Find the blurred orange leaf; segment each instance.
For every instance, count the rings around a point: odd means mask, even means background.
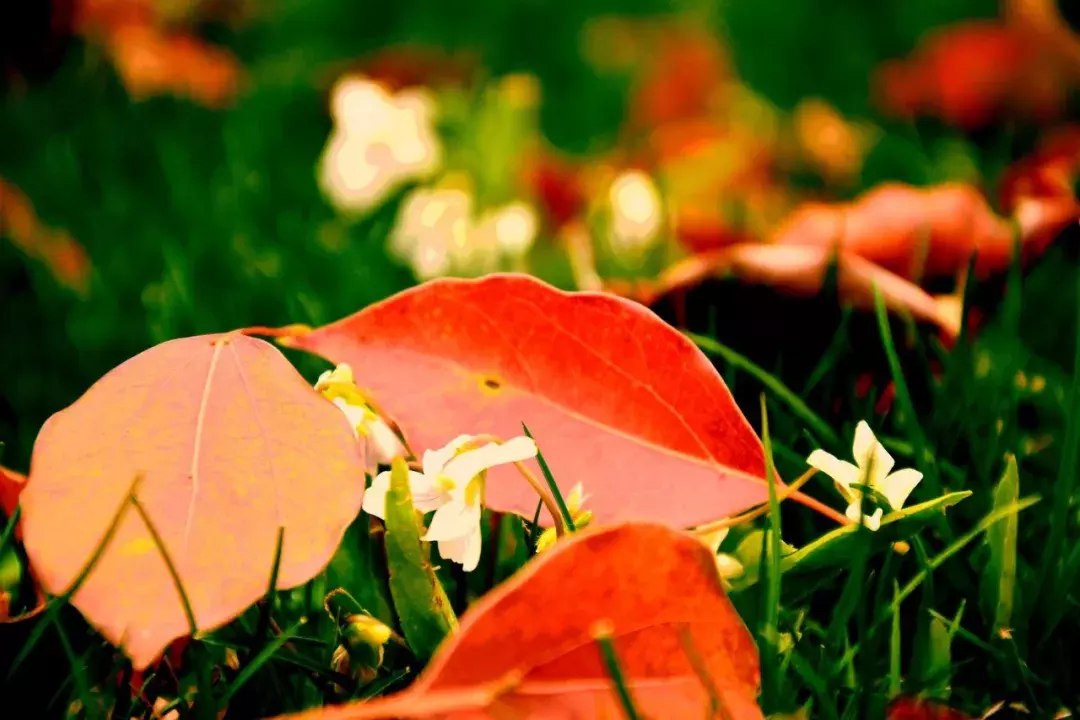
[[[81,294],[88,292],[91,266],[85,251],[65,230],[51,228],[42,223],[29,199],[20,189],[0,178],[0,236],[5,236],[27,256],[43,263],[59,283]]]
[[[735,513],[767,500],[763,447],[713,366],[695,345],[642,306],[607,294],[560,291],[528,275],[493,274],[478,280],[442,279],[405,291],[330,325],[283,340],[285,344],[352,366],[359,380],[401,428],[415,452],[442,446],[460,433],[489,433],[506,438],[522,434],[522,422],[529,426],[562,488],[584,482],[597,523],[643,518],[685,527]],[[491,508],[531,517],[538,501],[534,492],[511,468],[493,468],[485,496]],[[551,524],[545,511],[540,521]]]
[[[5,518],[10,518],[19,504],[19,496],[26,484],[26,478],[21,474],[0,465],[0,506]]]
[[[814,295],[822,289],[833,254],[832,248],[825,246],[768,245],[757,243],[745,243],[692,256],[670,267],[655,281],[632,286],[612,285],[611,290],[650,306],[669,293],[686,291],[711,277],[732,276],[746,283],[765,285],[790,294],[802,296]],[[895,312],[907,312],[918,320],[936,325],[951,339],[959,333],[960,317],[951,305],[931,296],[913,283],[850,252],[836,254],[838,291],[842,299],[856,307],[870,310],[874,302],[873,288],[875,284],[880,288],[886,307]]]
[[[945,704],[940,702],[912,697],[902,697],[897,699],[890,704],[886,713],[886,720],[972,720],[968,715]]]
[[[363,455],[343,414],[309,387],[274,346],[239,334],[223,334],[174,339],[143,352],[109,372],[71,406],[55,414],[44,424],[34,447],[29,478],[21,497],[23,542],[34,570],[46,590],[57,595],[69,589],[123,503],[136,475],[144,477],[137,494],[177,568],[200,631],[226,624],[265,593],[275,555],[278,527],[285,529],[278,585],[284,589],[306,582],[325,566],[360,507],[364,486]],[[124,648],[136,670],[145,669],[172,640],[190,633],[183,606],[157,545],[137,513],[128,512],[109,546],[71,601],[109,641]]]
[[[712,699],[714,716],[745,720],[764,717],[756,703],[760,675],[756,649],[751,636],[723,592],[712,552],[696,538],[653,524],[625,524],[599,529],[586,529],[558,543],[469,609],[456,633],[445,642],[416,683],[406,691],[388,698],[314,710],[289,717],[295,720],[354,720],[384,718],[440,718],[457,720],[514,717],[618,717],[622,710],[593,637],[599,623],[610,627],[619,662],[639,711],[646,717],[709,717]]]
[[[1067,200],[1075,197],[1074,190],[1080,168],[1080,125],[1069,124],[1050,132],[1041,139],[1034,153],[1013,163],[1004,174],[999,185],[999,197],[1004,211],[1012,212],[1026,199]]]
[[[969,185],[951,184],[922,188],[886,182],[847,204],[808,203],[795,212],[772,234],[771,243],[779,245],[839,246],[843,251],[865,258],[896,274],[913,279],[954,276],[965,269],[972,254],[976,253],[976,272],[981,276],[1006,270],[1011,261],[1017,229],[1006,219],[995,214],[981,194]],[[1016,209],[1014,216],[1020,236],[1022,258],[1027,259],[1040,256],[1066,225],[1077,220],[1080,210],[1072,198],[1050,200],[1029,199]]]
[[[146,0],[81,0],[76,19],[77,31],[103,45],[115,64],[117,71],[129,94],[137,100],[164,94],[183,96],[212,108],[224,107],[232,100],[239,88],[241,69],[235,57],[226,50],[212,46],[185,32],[166,28],[165,5]],[[187,3],[193,7],[181,8],[174,12],[194,12],[193,3]]]
[[[1059,59],[1031,34],[996,20],[971,20],[936,29],[926,34],[912,55],[908,59],[886,62],[879,70],[875,84],[880,102],[889,113],[905,117],[930,113],[962,128],[982,127],[1001,113],[1011,113],[1041,121],[1049,121],[1059,116],[1064,109],[1069,83]]]

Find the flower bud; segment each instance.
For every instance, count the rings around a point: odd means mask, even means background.
[[[332,662],[334,669],[339,672],[354,677],[362,686],[374,680],[383,661],[385,643],[390,639],[391,629],[375,618],[364,614],[353,614],[346,618],[341,626],[342,644],[335,651]]]

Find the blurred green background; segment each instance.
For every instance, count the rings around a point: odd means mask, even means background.
[[[73,40],[56,74],[27,88],[8,89],[0,109],[0,176],[25,191],[45,224],[66,229],[86,248],[93,266],[92,286],[84,299],[59,286],[42,265],[28,259],[10,243],[0,241],[0,300],[4,329],[0,355],[0,437],[7,443],[4,464],[25,470],[36,431],[48,415],[70,403],[107,370],[150,345],[171,338],[256,324],[320,323],[335,319],[413,283],[410,271],[386,259],[383,249],[395,203],[360,224],[340,224],[315,185],[314,166],[331,126],[326,107],[326,68],[378,48],[405,42],[476,51],[492,76],[521,71],[536,74],[542,86],[541,130],[556,147],[575,153],[600,151],[614,143],[626,101],[626,79],[596,74],[581,57],[581,31],[592,16],[692,13],[726,36],[740,76],[753,88],[787,110],[805,95],[823,96],[848,116],[871,116],[869,74],[880,61],[910,52],[924,29],[963,18],[995,16],[993,0],[729,0],[718,4],[653,0],[516,1],[356,3],[339,0],[282,0],[265,4],[239,31],[208,25],[203,34],[236,52],[250,76],[250,84],[233,108],[216,112],[170,96],[132,103],[99,49]],[[884,143],[863,170],[863,188],[885,177],[919,180],[903,135],[892,144]],[[317,238],[342,233],[332,251]]]

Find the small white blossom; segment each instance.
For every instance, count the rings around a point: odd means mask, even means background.
[[[439,450],[424,452],[422,472],[409,471],[409,482],[415,508],[424,513],[435,511],[424,540],[438,543],[440,557],[463,565],[465,572],[473,571],[478,565],[482,542],[481,522],[483,495],[483,474],[493,467],[529,459],[537,454],[536,444],[527,437],[514,438],[504,443],[488,443],[478,448],[461,449],[475,439],[471,435],[461,435]],[[390,486],[390,472],[381,472],[364,496],[363,509],[372,515],[385,520],[387,492]]]
[[[350,365],[340,364],[333,370],[322,373],[315,384],[315,389],[331,400],[344,414],[353,429],[354,434],[358,439],[363,438],[365,445],[365,455],[368,473],[374,473],[379,464],[388,464],[395,458],[406,454],[405,448],[391,427],[368,406],[356,385]]]
[[[622,173],[614,180],[609,191],[611,210],[611,244],[616,253],[633,255],[649,247],[658,236],[662,220],[660,194],[654,182],[645,172],[635,170]]]
[[[454,273],[481,275],[498,270],[503,258],[518,260],[528,252],[538,232],[539,222],[533,209],[523,202],[515,202],[486,212],[479,218],[474,218],[474,199],[468,191],[452,187],[418,188],[409,193],[402,205],[396,225],[390,236],[390,253],[410,266],[421,281]]]
[[[734,556],[719,552],[720,547],[729,532],[730,528],[721,528],[721,529],[701,534],[699,538],[715,555],[717,568],[720,576],[725,582],[730,578],[736,577],[744,573],[744,567]]]
[[[360,77],[347,77],[337,82],[332,93],[331,110],[335,125],[319,164],[319,180],[324,193],[337,208],[344,212],[363,213],[378,205],[392,192],[409,181],[428,177],[436,171],[441,163],[442,152],[433,124],[434,102],[426,92],[411,90],[393,94],[377,83]]]
[[[870,515],[862,515],[862,489],[853,486],[857,484],[866,485],[884,497],[894,510],[900,510],[912,491],[922,479],[922,473],[913,469],[904,469],[892,472],[895,461],[879,442],[866,422],[862,420],[856,427],[853,445],[854,464],[841,460],[822,450],[815,450],[807,459],[808,464],[822,471],[832,478],[838,491],[849,504],[845,515],[854,522],[858,522],[861,515],[865,526],[871,530],[878,530],[883,514],[883,509],[879,507]]]

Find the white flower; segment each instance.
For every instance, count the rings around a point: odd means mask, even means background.
[[[338,81],[332,93],[331,110],[335,125],[320,161],[319,178],[323,191],[338,209],[347,212],[366,212],[380,203],[390,193],[408,181],[428,177],[439,168],[442,152],[433,125],[433,99],[423,91],[406,91],[393,95],[380,85],[364,78],[348,77]]]
[[[591,496],[583,494],[583,484],[577,483],[564,498],[565,503],[576,530],[581,530],[592,522],[593,515],[591,511],[583,509],[584,504]],[[552,527],[544,530],[540,535],[536,543],[536,552],[541,552],[552,546],[557,538],[556,528]]]
[[[504,443],[488,443],[478,448],[461,449],[475,439],[471,435],[460,435],[440,450],[426,451],[423,458],[423,472],[409,471],[409,482],[415,508],[424,513],[436,511],[423,540],[438,543],[440,556],[463,565],[465,572],[473,571],[478,564],[482,541],[480,525],[483,499],[483,474],[492,467],[521,461],[535,456],[538,452],[535,443],[527,437],[514,438]],[[382,472],[375,479],[364,497],[363,509],[371,515],[385,519],[385,503],[390,484],[390,472]]]
[[[720,576],[725,582],[730,578],[736,577],[744,573],[744,567],[734,556],[719,552],[720,547],[729,532],[729,528],[721,528],[721,529],[701,534],[699,538],[715,554],[717,568]]]
[[[477,228],[478,232],[490,234],[500,252],[511,257],[519,257],[525,255],[533,245],[539,228],[539,220],[534,209],[526,203],[518,201],[504,206],[487,214],[481,221]]]
[[[363,438],[365,443],[365,456],[368,472],[373,473],[380,464],[388,464],[395,458],[406,454],[405,448],[391,427],[370,408],[364,400],[362,394],[355,384],[351,367],[346,364],[340,364],[333,370],[321,374],[315,385],[315,389],[331,400],[343,413],[348,420],[357,438]]]
[[[661,226],[661,202],[659,193],[652,179],[646,173],[635,170],[625,172],[618,176],[612,184],[609,192],[612,211],[612,247],[616,252],[635,253],[648,247],[657,236]]]
[[[474,199],[468,191],[452,187],[418,188],[409,193],[402,205],[396,225],[390,236],[390,252],[411,267],[421,281],[455,272],[472,275],[489,273],[498,269],[502,258],[519,259],[527,253],[538,232],[539,222],[533,209],[525,203],[516,202],[485,212],[480,219],[474,218]]]
[[[396,226],[390,236],[390,251],[397,257],[411,266],[419,279],[426,280],[448,273],[455,259],[467,251],[471,221],[472,197],[462,190],[447,188],[434,189],[418,188],[409,194],[403,203]]]
[[[862,420],[856,428],[853,445],[854,464],[841,460],[822,450],[815,450],[807,459],[808,464],[820,470],[833,478],[837,489],[849,504],[845,515],[854,522],[858,522],[862,512],[861,507],[863,492],[852,485],[859,484],[868,486],[888,500],[893,510],[900,510],[910,494],[922,478],[922,473],[913,469],[904,469],[892,472],[895,461],[879,442],[866,422]],[[879,507],[871,514],[862,516],[864,524],[871,530],[878,530],[884,510]]]

